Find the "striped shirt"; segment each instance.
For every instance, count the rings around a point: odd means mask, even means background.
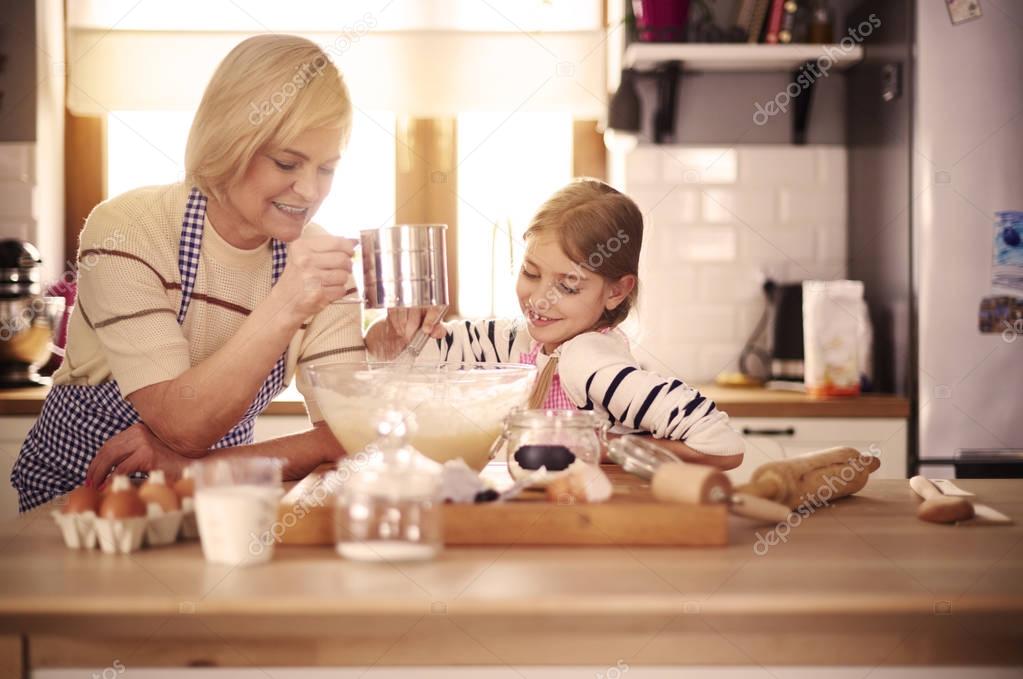
[[[680,379],[663,376],[643,368],[631,353],[624,333],[616,329],[607,333],[587,332],[570,339],[559,347],[558,377],[565,394],[577,408],[596,411],[608,419],[612,433],[649,433],[658,438],[682,441],[695,450],[710,455],[731,455],[744,453],[743,439],[731,428],[727,414],[717,408],[714,402]],[[520,356],[537,348],[523,320],[445,321],[446,336],[426,345],[419,359],[466,362],[520,362]],[[542,371],[548,357],[541,352],[536,352],[537,368]]]

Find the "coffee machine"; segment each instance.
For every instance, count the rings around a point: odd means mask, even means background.
[[[62,319],[65,308],[65,298],[44,295],[41,284],[42,261],[38,249],[30,243],[18,240],[0,240],[0,388],[11,388],[47,385],[48,379],[40,376],[38,370],[51,356],[53,339]]]
[[[770,386],[778,388],[790,387],[797,390],[802,387],[804,376],[804,353],[802,291],[802,282],[783,284],[769,279],[762,285],[767,303],[761,318],[742,351],[739,358],[739,369],[743,375],[758,382],[766,382]],[[766,335],[771,339],[768,349],[762,345]]]

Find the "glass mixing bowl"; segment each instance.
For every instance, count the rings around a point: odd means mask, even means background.
[[[504,419],[514,408],[525,406],[536,376],[535,365],[496,363],[419,362],[409,365],[381,362],[364,361],[314,364],[305,368],[318,405],[330,429],[347,452],[353,453],[363,450],[377,438],[375,427],[383,410],[393,408],[413,412],[415,426],[408,442],[425,456],[438,462],[462,458],[469,467],[480,472],[490,459],[491,447],[502,431]]]

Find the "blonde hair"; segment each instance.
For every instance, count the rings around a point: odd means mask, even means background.
[[[639,289],[638,272],[643,233],[643,214],[632,200],[606,183],[590,178],[580,178],[573,181],[550,197],[540,208],[525,231],[524,239],[542,236],[553,236],[565,254],[580,267],[592,272],[611,282],[628,275],[636,276],[636,283],[629,295],[614,309],[606,309],[592,330],[615,327],[625,320],[638,299]],[[542,372],[537,376],[527,407],[534,409],[543,407],[557,368],[557,356],[551,356]]]
[[[352,108],[348,90],[339,71],[324,51],[313,42],[297,36],[266,34],[243,40],[223,59],[208,83],[189,132],[185,155],[186,180],[206,194],[222,201],[226,189],[242,177],[253,157],[263,148],[285,146],[308,129],[342,129],[342,148],[347,142],[352,124]]]

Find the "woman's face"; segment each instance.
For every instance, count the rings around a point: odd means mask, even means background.
[[[287,242],[296,240],[330,191],[334,173],[339,157],[341,130],[321,128],[305,131],[285,147],[262,149],[254,156],[241,181],[227,190],[228,207],[238,221],[236,232],[241,241],[254,242],[257,246],[268,237]]]

